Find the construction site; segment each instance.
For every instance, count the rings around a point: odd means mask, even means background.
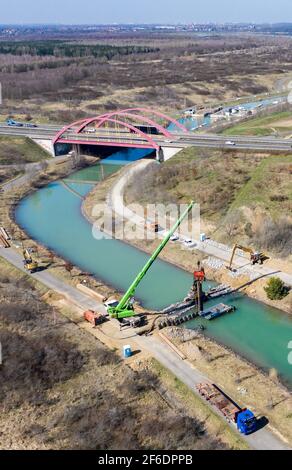
[[[42,28],[37,27],[0,29],[0,36],[11,35],[11,40],[0,41],[1,75],[5,88],[0,127],[0,352],[1,450],[73,450],[157,452],[211,450],[292,450],[292,218],[291,214],[292,110],[288,95],[291,83],[290,36],[256,35],[249,29],[243,33],[223,35],[204,30],[202,37],[180,27],[112,25],[97,31],[90,27],[74,31],[65,26]],[[18,83],[19,96],[10,83]]]
[[[7,228],[1,227],[1,242],[7,259],[19,265],[26,272],[46,283],[62,296],[54,305],[70,311],[69,317],[81,327],[100,340],[106,347],[120,351],[121,357],[135,369],[139,369],[146,359],[153,355],[168,368],[169,355],[173,355],[172,360],[178,361],[178,370],[180,369],[179,362],[189,360],[189,355],[181,345],[197,341],[208,341],[203,338],[221,318],[236,317],[243,309],[236,296],[250,281],[235,287],[232,282],[213,285],[206,280],[206,271],[214,261],[207,257],[203,261],[196,261],[191,278],[183,282],[181,300],[169,304],[160,309],[145,308],[145,302],[137,302],[135,296],[146,279],[150,280],[152,293],[154,289],[151,275],[153,268],[158,290],[162,293],[165,288],[166,298],[170,298],[168,285],[174,286],[174,282],[155,274],[155,267],[161,263],[158,259],[169,246],[178,246],[185,243],[183,236],[177,234],[181,225],[193,208],[192,201],[167,233],[154,221],[148,218],[148,222],[142,222],[142,229],[154,233],[156,246],[151,256],[143,255],[146,262],[134,276],[124,294],[114,293],[110,287],[106,289],[97,288],[85,274],[78,284],[73,283],[74,291],[68,291],[65,285],[56,287],[54,280],[50,278],[52,259],[43,256],[26,242],[17,247],[18,254],[16,258],[11,253],[10,248],[18,245]],[[269,257],[263,253],[237,243],[229,252],[223,267],[230,278],[235,280],[240,264],[247,270],[257,266],[264,267]],[[262,411],[253,406],[252,410],[248,409],[246,419],[241,423],[240,433],[254,436],[255,431],[261,429]],[[201,240],[195,243],[196,249],[204,250],[211,242],[205,234],[201,234]],[[80,191],[79,179],[70,179],[71,183],[61,184],[62,190],[68,193],[67,185]],[[249,426],[248,422],[252,419],[256,420],[257,415],[260,424]],[[193,385],[202,383],[200,374],[194,381]],[[186,341],[183,331],[190,331],[191,334]],[[232,420],[227,419],[230,424],[237,423],[237,417]],[[79,199],[73,191],[69,192],[75,200]],[[71,264],[69,278],[73,279],[71,270],[76,268]],[[182,336],[172,328],[182,330]],[[168,352],[165,357],[163,350],[166,346]],[[186,246],[185,250],[189,253],[190,248]],[[160,341],[164,345],[160,351]],[[177,297],[176,289],[172,294]],[[218,380],[221,387],[225,384]],[[199,396],[202,389],[197,389]],[[238,410],[245,410],[238,405]],[[234,388],[228,385],[229,391]],[[288,405],[287,398],[283,402]]]

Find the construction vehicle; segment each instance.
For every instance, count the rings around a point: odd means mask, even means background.
[[[232,271],[232,266],[236,251],[241,250],[245,252],[250,254],[250,260],[252,265],[258,264],[262,265],[264,261],[269,258],[263,253],[259,252],[254,252],[253,248],[243,246],[239,244],[235,244],[233,248],[231,257],[229,265],[225,267]]]
[[[122,319],[120,325],[121,327],[125,327],[138,328],[144,324],[145,322],[145,316],[140,315],[138,316],[130,317]]]
[[[157,224],[156,216],[154,221],[150,219],[147,218],[147,210],[148,209],[144,208],[144,229],[151,232],[158,233],[160,230],[161,229],[158,223]]]
[[[24,261],[23,259],[24,264],[24,268],[31,273],[33,273],[38,270],[39,266],[38,262],[32,259],[31,255],[27,249],[23,249],[23,253]]]
[[[137,288],[140,283],[145,276],[152,265],[163,250],[169,241],[171,237],[175,232],[192,209],[194,205],[192,201],[188,207],[177,221],[161,243],[152,255],[141,271],[137,276],[127,291],[117,305],[107,306],[107,310],[111,318],[121,319],[135,316],[134,307],[134,295]]]
[[[244,408],[242,408],[237,404],[220,389],[217,385],[208,383],[201,383],[196,386],[197,391],[202,397],[222,414],[228,422],[236,425],[239,432],[245,435],[251,434],[251,433],[256,431],[257,427],[257,421],[255,416],[251,410]]]
[[[144,226],[145,230],[149,230],[151,232],[158,233],[160,229],[159,224],[157,223],[146,221]]]
[[[197,309],[200,313],[203,309],[203,302],[204,298],[203,289],[203,283],[205,280],[205,273],[204,268],[201,267],[201,264],[199,260],[198,265],[198,270],[194,272],[194,280],[193,287],[194,295],[196,298]]]
[[[91,310],[87,310],[89,311],[85,311],[83,315],[85,320],[92,324],[94,326],[104,323],[105,319],[105,316],[97,313]]]

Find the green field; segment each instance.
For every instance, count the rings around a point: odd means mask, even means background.
[[[291,172],[292,172],[292,155],[279,155],[268,157],[261,162],[258,167],[253,170],[250,180],[241,188],[231,206],[230,209],[231,210],[245,206],[251,207],[260,206],[272,215],[276,217],[282,214],[291,213],[292,197]]]
[[[253,172],[266,156],[247,152],[240,152],[232,150],[216,150],[196,148],[183,149],[177,156],[167,161],[164,165],[154,168],[143,175],[143,181],[138,180],[132,183],[128,188],[126,196],[128,198],[127,202],[131,203],[138,200],[143,203],[154,203],[158,201],[162,203],[188,203],[191,199],[200,204],[201,214],[204,218],[217,224],[228,211],[231,205],[236,199],[239,192],[252,177]],[[143,188],[143,195],[141,195],[141,184]]]
[[[35,143],[28,138],[18,137],[12,137],[0,136],[0,165],[16,165],[28,163],[37,162],[48,158],[51,156],[45,150],[40,147]]]
[[[277,125],[281,120],[286,119],[292,118],[292,113],[288,111],[280,112],[264,117],[255,118],[239,124],[230,128],[224,130],[222,134],[230,136],[241,135],[246,135],[263,136],[272,135],[272,134],[292,131],[292,123],[290,128],[285,126]]]

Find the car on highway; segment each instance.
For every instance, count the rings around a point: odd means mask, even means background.
[[[225,142],[225,145],[234,146],[236,145],[234,141],[229,140]]]
[[[185,238],[183,241],[183,245],[189,248],[194,248],[196,245],[196,241],[195,243],[192,239],[188,238]]]
[[[6,123],[8,126],[15,127],[20,127],[33,128],[37,128],[38,126],[36,124],[32,123],[23,123],[16,121],[13,119],[7,119]]]
[[[7,119],[6,123],[8,126],[15,127],[23,127],[23,124],[12,119]]]
[[[37,128],[38,126],[36,124],[32,123],[24,123],[23,126],[29,128]]]

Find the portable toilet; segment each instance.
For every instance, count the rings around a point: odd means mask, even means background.
[[[123,348],[123,352],[124,358],[128,358],[132,356],[132,350],[130,345],[125,345]]]

